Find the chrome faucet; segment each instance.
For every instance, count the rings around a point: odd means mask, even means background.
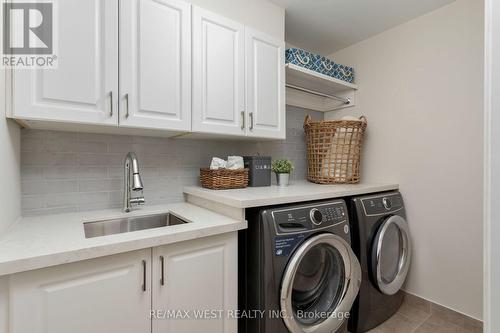
[[[129,152],[126,157],[124,164],[124,186],[123,209],[124,212],[130,212],[132,205],[141,205],[145,204],[145,200],[143,196],[131,198],[131,191],[143,191],[143,186],[139,172],[138,161],[135,152]]]

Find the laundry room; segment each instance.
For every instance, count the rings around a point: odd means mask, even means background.
[[[500,332],[500,290],[495,283],[500,277],[500,228],[494,223],[500,215],[500,161],[500,118],[500,98],[500,5],[491,0],[312,0],[2,0],[0,8],[0,111],[0,169],[2,189],[0,203],[0,333],[154,333],[158,332],[259,333],[353,333]]]

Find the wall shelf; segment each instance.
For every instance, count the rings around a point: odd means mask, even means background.
[[[325,112],[331,111],[355,105],[355,92],[359,87],[355,84],[350,83],[292,64],[286,64],[286,76],[287,92],[286,97],[287,105],[290,105],[313,110]]]

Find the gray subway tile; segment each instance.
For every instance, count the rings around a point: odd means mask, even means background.
[[[70,207],[60,207],[50,208],[36,209],[23,211],[23,216],[31,216],[44,215],[59,214],[66,213],[75,212],[79,211],[77,206],[72,206]]]
[[[108,177],[108,171],[106,167],[88,167],[80,166],[82,167],[78,167],[78,178],[81,179],[103,179]]]
[[[117,142],[132,142],[132,137],[130,136],[118,135],[107,134],[85,133],[78,133],[78,141],[81,142],[100,142],[104,143]]]
[[[79,197],[78,193],[50,193],[52,194],[47,194],[45,197],[45,204],[47,208],[61,207],[74,206],[78,206],[79,204]]]
[[[72,166],[77,164],[77,154],[73,153],[64,153],[42,152],[21,152],[21,164],[24,166]]]
[[[44,195],[25,195],[23,196],[22,197],[22,209],[23,211],[44,208],[45,204]]]
[[[52,166],[54,167],[45,167],[43,170],[43,174],[45,179],[71,179],[75,180],[79,177],[77,172],[78,168],[76,166],[68,167],[58,167]]]
[[[43,178],[43,168],[39,167],[35,167],[23,166],[21,168],[21,176],[22,180],[39,180]]]
[[[78,192],[93,192],[108,191],[121,190],[122,186],[122,181],[119,179],[83,179],[78,181]]]
[[[76,145],[76,150],[77,152],[98,153],[105,153],[108,151],[108,147],[107,143],[99,142],[78,142]]]
[[[82,166],[118,166],[122,165],[125,157],[121,154],[99,154],[83,153],[79,155],[79,165]]]
[[[43,180],[41,181],[23,181],[21,185],[22,190],[22,194],[26,195],[33,194],[65,193],[77,192],[78,185],[76,180]]]

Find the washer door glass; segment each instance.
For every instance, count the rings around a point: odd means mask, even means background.
[[[408,272],[411,255],[411,250],[408,226],[405,220],[399,216],[391,216],[382,223],[378,230],[373,244],[372,255],[372,273],[375,278],[378,288],[383,294],[392,295],[399,291],[405,280]]]
[[[299,322],[305,325],[312,325],[327,319],[317,314],[332,312],[337,306],[340,301],[345,285],[345,269],[343,260],[339,251],[335,248],[325,243],[322,243],[311,247],[300,262],[296,273],[292,283],[292,308],[295,316]]]
[[[281,307],[283,318],[290,332],[294,333],[313,332],[335,332],[342,324],[356,297],[361,279],[361,270],[358,262],[348,243],[336,235],[325,233],[313,237],[305,241],[293,255],[288,264],[283,277],[281,292]]]

